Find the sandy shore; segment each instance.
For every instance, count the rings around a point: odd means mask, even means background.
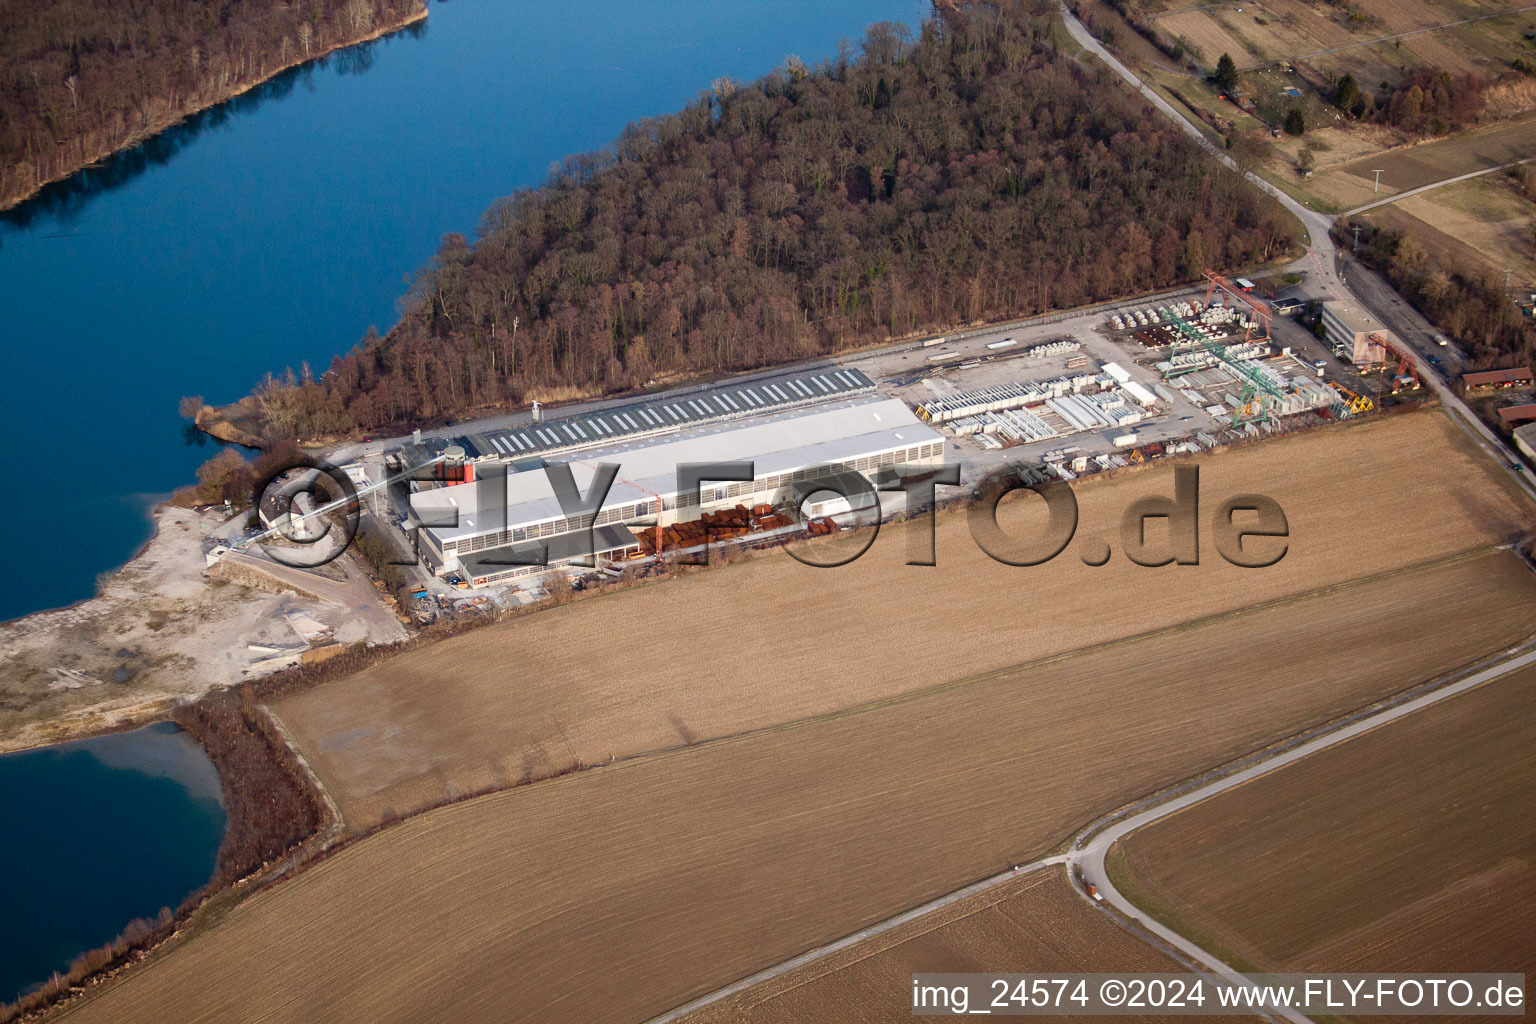
[[[139,554],[116,573],[98,596],[63,609],[40,612],[0,625],[0,751],[20,749],[117,729],[161,718],[174,703],[278,668],[283,656],[294,658],[309,644],[398,641],[407,635],[361,570],[348,557],[333,563],[328,574],[284,585],[301,572],[266,580],[259,573],[242,575],[240,583],[208,576],[203,539],[222,525],[222,516],[163,505],[155,513],[156,533]],[[300,628],[313,631],[317,624],[326,632],[306,639]]]

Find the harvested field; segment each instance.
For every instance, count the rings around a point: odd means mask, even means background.
[[[1367,222],[1412,235],[1432,257],[1444,264],[1477,270],[1502,283],[1504,270],[1511,270],[1509,286],[1518,292],[1536,288],[1536,260],[1531,237],[1532,214],[1536,206],[1500,183],[1482,177],[1429,192],[1359,215]]]
[[[1184,969],[1085,903],[1071,888],[1062,869],[1041,869],[967,899],[689,1015],[686,1024],[797,1024],[814,1020],[910,1022],[910,978],[917,972],[1172,972]],[[1126,1017],[1117,1020],[1176,1021],[1178,1017]]]
[[[1466,436],[1435,411],[1316,431],[1202,460],[1202,517],[1230,494],[1259,491],[1275,498],[1288,513],[1292,534],[1290,552],[1268,569],[1238,569],[1218,557],[1206,539],[1201,565],[1143,568],[1118,555],[1102,568],[1089,568],[1071,549],[1047,565],[1013,569],[980,552],[961,515],[939,523],[936,567],[908,566],[905,531],[887,528],[863,559],[836,571],[805,567],[783,553],[554,610],[433,645],[351,677],[278,702],[275,709],[354,828],[470,792],[511,785],[610,760],[818,715],[1427,560],[1505,539],[1531,527],[1530,513],[1466,451]],[[1118,519],[1136,496],[1172,492],[1171,468],[1159,467],[1079,487],[1080,538],[1107,537],[1119,552]]]
[[[77,1024],[228,1020],[527,1021],[642,1020],[741,977],[1055,847],[1086,821],[1133,799],[1512,642],[1536,622],[1536,579],[1515,555],[1485,552],[1123,643],[899,701],[582,772],[440,808],[386,829],[242,905],[221,924],[108,987],[68,1017]]]
[[[1383,168],[1382,192],[1407,190],[1447,178],[1504,164],[1536,155],[1536,115],[1527,115],[1518,120],[1421,145],[1409,146],[1371,156],[1343,166],[1340,171],[1368,182],[1373,181],[1372,168]]]
[[[1529,667],[1320,753],[1149,826],[1124,843],[1124,863],[1147,908],[1170,907],[1181,921],[1248,962],[1273,969],[1346,972],[1483,971],[1536,973],[1536,759],[1532,755],[1536,713],[1536,671]]]
[[[1536,254],[1533,250],[1532,227],[1536,206],[1491,176],[1455,184],[1401,200],[1395,205],[1399,211],[1470,249],[1479,263],[1496,278],[1505,269],[1513,270],[1509,284],[1517,290],[1525,290],[1536,284]]]
[[[1493,33],[1519,34],[1530,17],[1515,0],[1469,5],[1452,0],[1360,0],[1356,5],[1364,16],[1357,26],[1347,25],[1336,11],[1294,0],[1261,0],[1236,6],[1189,5],[1156,17],[1153,24],[1168,37],[1185,39],[1200,47],[1204,63],[1212,68],[1223,51],[1230,54],[1240,69],[1278,62],[1311,60],[1355,73],[1363,82],[1376,83],[1382,69],[1398,74],[1403,66],[1433,63],[1454,71],[1471,70],[1486,72],[1491,62],[1506,61],[1507,42],[1485,38],[1479,27],[1497,26]],[[1388,38],[1414,32],[1398,41]],[[1490,16],[1492,20],[1460,23]]]
[[[1433,227],[1394,206],[1386,206],[1361,215],[1362,219],[1374,225],[1412,235],[1430,255],[1438,260],[1462,266],[1487,269],[1489,265],[1482,253],[1465,242]],[[1518,287],[1518,280],[1512,277],[1512,285]]]
[[[1234,35],[1222,23],[1205,11],[1193,11],[1163,16],[1155,22],[1157,30],[1173,39],[1183,41],[1199,58],[1204,65],[1213,69],[1222,53],[1230,54],[1239,70],[1247,70],[1267,61],[1265,57],[1244,45],[1244,41]]]
[[[1536,153],[1531,134],[1536,82],[1508,73],[1514,60],[1532,60],[1527,36],[1536,30],[1536,12],[1517,0],[1361,0],[1348,6],[1362,15],[1356,22],[1340,8],[1294,0],[1263,0],[1238,7],[1179,2],[1151,22],[1166,40],[1181,39],[1195,47],[1208,73],[1225,52],[1245,74],[1242,87],[1259,105],[1267,124],[1244,114],[1210,88],[1187,77],[1153,71],[1150,77],[1229,126],[1253,130],[1278,127],[1286,107],[1263,101],[1276,82],[1302,87],[1309,131],[1302,139],[1278,138],[1271,145],[1282,152],[1265,159],[1266,175],[1286,190],[1324,210],[1346,210],[1375,199],[1373,168],[1384,168],[1382,192],[1402,190]],[[1404,146],[1398,132],[1342,119],[1329,102],[1333,84],[1347,72],[1374,95],[1409,71],[1429,66],[1478,74],[1492,82],[1482,115],[1490,125],[1428,144]],[[1298,180],[1295,154],[1305,140],[1325,142],[1312,178]],[[1344,128],[1363,142],[1341,144],[1317,129]]]

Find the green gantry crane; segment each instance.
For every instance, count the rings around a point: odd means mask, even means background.
[[[1217,341],[1205,336],[1192,325],[1170,310],[1164,314],[1175,329],[1194,346],[1198,347],[1226,366],[1243,383],[1240,398],[1242,405],[1233,419],[1233,426],[1239,426],[1249,422],[1261,422],[1272,418],[1271,404],[1275,401],[1284,399],[1287,395],[1267,377],[1242,361],[1232,358],[1225,347]],[[1346,418],[1351,414],[1340,400],[1330,404],[1330,410],[1338,419]],[[1170,351],[1170,361],[1177,349],[1175,345]]]

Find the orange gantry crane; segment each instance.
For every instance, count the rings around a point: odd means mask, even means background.
[[[1221,275],[1207,268],[1202,274],[1208,281],[1205,304],[1208,309],[1218,292],[1231,297],[1229,305],[1235,307],[1240,303],[1250,307],[1249,325],[1245,333],[1245,342],[1271,341],[1270,326],[1273,315],[1267,304],[1238,288]]]

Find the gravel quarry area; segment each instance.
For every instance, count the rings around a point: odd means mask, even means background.
[[[42,612],[0,624],[0,751],[27,748],[143,722],[164,714],[174,702],[300,662],[307,652],[334,643],[398,641],[407,635],[363,573],[348,557],[331,564],[328,578],[242,556],[208,576],[204,540],[225,525],[222,515],[163,505],[155,514],[156,533],[141,552],[108,580],[96,597],[66,608]]]

